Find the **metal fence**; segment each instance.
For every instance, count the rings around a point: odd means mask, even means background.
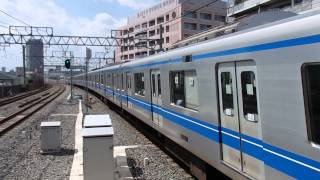
[[[2,98],[16,95],[17,94],[25,91],[26,89],[21,86],[23,85],[16,85],[12,86],[0,86],[0,98]]]

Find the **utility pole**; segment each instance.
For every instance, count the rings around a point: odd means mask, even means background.
[[[88,72],[89,66],[88,68],[89,60],[91,57],[91,49],[87,48],[86,49],[86,71],[85,75],[86,73],[85,77],[86,89],[86,110],[85,114],[88,114],[89,112],[88,106],[89,100],[88,85]]]
[[[25,45],[22,46],[23,58],[23,84],[25,88],[26,86],[26,73],[25,58],[25,47],[26,49]]]
[[[74,100],[73,99],[73,71],[72,68],[73,70],[72,63],[73,59],[74,61],[73,55],[71,55],[70,60],[70,101]]]

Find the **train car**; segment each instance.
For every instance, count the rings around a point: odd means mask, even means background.
[[[90,89],[98,93],[124,111],[134,116],[199,159],[201,163],[191,160],[190,165],[198,178],[203,178],[198,171],[205,173],[205,169],[202,165],[208,165],[217,169],[233,179],[320,179],[320,79],[320,18],[319,11],[286,19],[226,35],[212,40],[148,57],[135,61],[90,72],[89,77]],[[83,86],[84,82],[84,75],[80,75],[75,78],[78,85]]]

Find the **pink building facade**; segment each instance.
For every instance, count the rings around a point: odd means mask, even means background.
[[[225,23],[227,11],[226,10],[227,4],[222,1],[218,1],[195,12],[193,11],[213,1],[210,0],[163,0],[158,4],[147,9],[143,10],[127,19],[127,25],[118,29],[117,37],[123,38],[121,41],[121,47],[117,47],[115,51],[115,58],[116,62],[123,61],[128,61],[141,58],[159,53],[160,51],[160,41],[138,41],[134,39],[160,39],[160,27],[162,27],[162,46],[163,50],[168,50],[173,44],[197,33],[214,27],[222,25]]]

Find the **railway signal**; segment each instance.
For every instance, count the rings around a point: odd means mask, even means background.
[[[65,62],[65,67],[68,69],[70,69],[71,65],[70,59],[66,59]]]

